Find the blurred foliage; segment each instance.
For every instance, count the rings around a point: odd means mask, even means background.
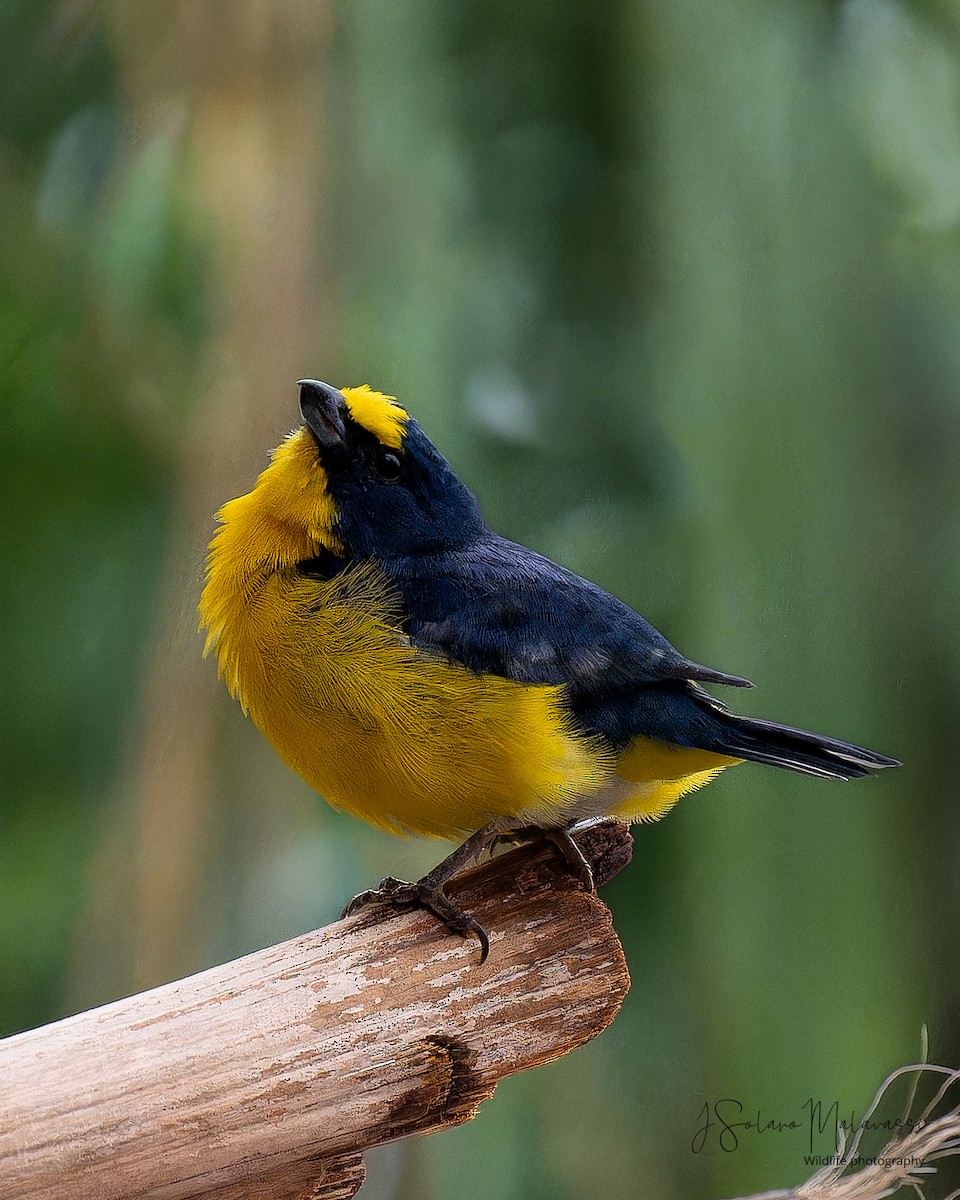
[[[345,897],[380,873],[424,870],[441,848],[388,839],[326,809],[276,761],[198,662],[192,626],[202,552],[216,505],[245,486],[295,417],[294,379],[306,374],[396,391],[476,490],[493,525],[598,580],[640,609],[689,655],[758,682],[742,706],[902,755],[904,771],[845,789],[756,768],[731,773],[637,836],[636,864],[608,889],[635,981],[619,1020],[596,1044],[502,1088],[469,1127],[371,1155],[370,1197],[589,1197],[704,1196],[790,1184],[806,1174],[797,1138],[773,1134],[690,1152],[702,1104],[730,1096],[774,1119],[796,1114],[809,1096],[860,1111],[889,1067],[913,1058],[921,1021],[930,1022],[934,1058],[960,1062],[958,935],[960,828],[953,799],[960,649],[957,625],[960,501],[960,9],[955,0],[706,4],[705,0],[353,3],[247,0],[196,6],[10,0],[0,10],[0,555],[0,1032],[11,1032],[331,919]]]

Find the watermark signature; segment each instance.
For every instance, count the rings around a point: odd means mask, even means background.
[[[838,1128],[848,1136],[860,1131],[882,1131],[891,1136],[900,1136],[923,1127],[925,1123],[921,1118],[913,1119],[908,1116],[886,1119],[868,1117],[858,1121],[852,1111],[848,1119],[840,1110],[840,1102],[836,1100],[829,1104],[821,1099],[807,1098],[792,1115],[770,1116],[759,1110],[749,1111],[743,1102],[730,1096],[714,1101],[705,1101],[698,1115],[696,1128],[691,1141],[691,1153],[698,1154],[712,1144],[727,1153],[734,1153],[745,1138],[775,1134],[792,1134],[804,1139],[807,1165],[826,1166],[839,1161],[836,1155],[815,1154],[815,1139],[828,1133],[835,1145]],[[864,1159],[862,1164],[878,1162],[878,1159]],[[899,1165],[913,1165],[905,1162]]]

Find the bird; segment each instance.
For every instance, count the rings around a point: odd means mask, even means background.
[[[482,962],[490,950],[487,930],[448,895],[445,886],[459,870],[501,844],[542,836],[556,845],[589,889],[592,872],[570,831],[583,822],[606,818],[632,823],[652,821],[727,768],[749,760],[832,781],[854,779],[900,764],[897,760],[841,740],[732,712],[702,685],[752,688],[751,681],[692,662],[625,602],[546,557],[495,533],[484,519],[475,497],[398,399],[365,385],[338,389],[317,379],[298,380],[300,424],[278,445],[250,491],[224,504],[208,549],[198,624],[228,690],[286,763],[330,804],[389,832],[464,841],[423,879],[411,883],[390,877],[350,901],[346,915],[371,902],[428,909],[452,931],[479,939]]]

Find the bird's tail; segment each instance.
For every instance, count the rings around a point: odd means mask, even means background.
[[[709,748],[734,757],[779,767],[819,778],[850,779],[866,776],[879,769],[902,765],[899,761],[864,748],[825,736],[758,719],[741,716],[722,710],[712,709],[716,719],[715,734],[716,740]]]

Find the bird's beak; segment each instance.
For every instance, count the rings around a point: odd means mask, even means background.
[[[316,380],[302,379],[298,381],[300,411],[303,420],[320,447],[329,448],[343,443],[346,433],[342,414],[346,406],[345,398],[340,391],[328,384]]]

